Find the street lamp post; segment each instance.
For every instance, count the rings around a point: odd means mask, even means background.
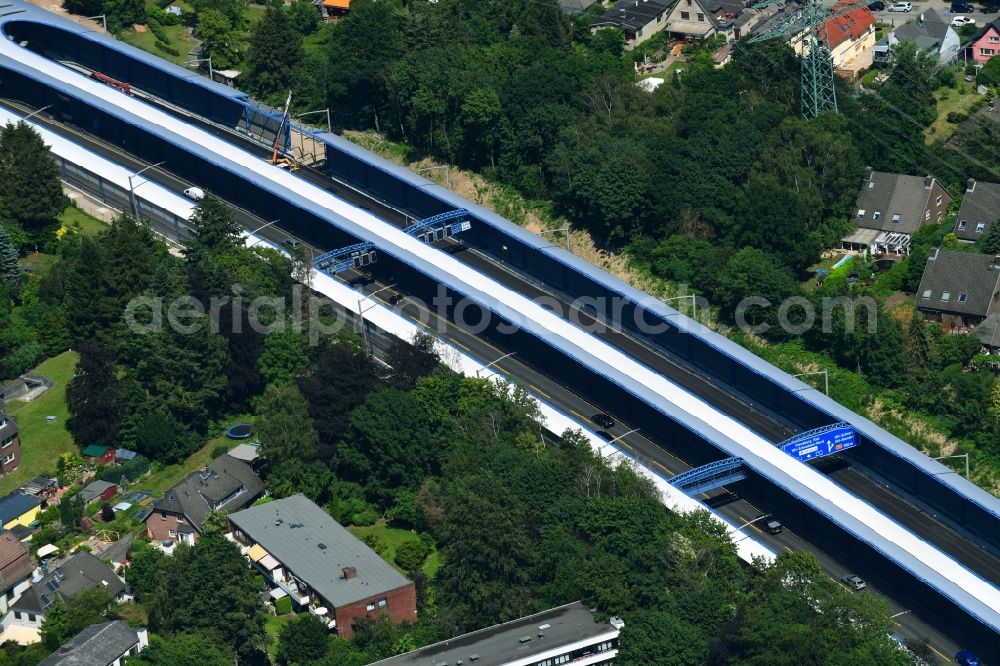
[[[499,362],[516,354],[516,352],[510,352],[496,359],[485,366],[476,370],[476,374],[477,378],[482,378],[480,373],[499,363]],[[490,374],[496,374],[491,372]]]
[[[564,233],[566,242],[566,250],[572,254],[571,246],[571,242],[570,233],[571,230],[569,226],[560,228],[556,229],[545,229],[541,231],[539,235],[543,236],[550,233]]]
[[[297,118],[301,118],[305,116],[316,114],[324,114],[325,112],[328,128],[328,132],[332,132],[332,125],[330,112],[329,108],[325,108],[327,109],[322,109],[300,113],[295,116]]]
[[[612,445],[616,442],[627,436],[639,431],[639,428],[634,428],[612,439],[607,441],[608,445]],[[606,462],[611,460],[615,455],[623,455],[624,451],[620,448],[608,455],[605,459]]]
[[[279,219],[275,219],[264,224],[249,232],[247,236],[253,236],[264,229],[277,223],[280,222],[280,217]],[[263,238],[258,238],[251,243],[247,247],[252,247],[263,240]]]
[[[212,59],[211,56],[204,58],[193,59],[184,63],[187,66],[197,65],[204,62],[208,62],[209,76],[210,80],[214,80],[214,71],[212,63]]]
[[[140,218],[137,201],[134,191],[136,186],[133,183],[133,179],[149,169],[155,168],[163,165],[166,161],[162,161],[155,164],[151,164],[128,176],[130,195],[130,201],[134,217],[138,221]],[[138,185],[141,186],[142,182]]]
[[[450,178],[450,169],[449,165],[441,165],[439,166],[432,166],[419,169],[416,170],[415,173],[421,173],[427,171],[438,170],[443,169],[445,174],[445,180],[447,189],[451,190],[452,188]]]
[[[737,531],[741,531],[752,524],[770,517],[769,514],[765,513],[749,521],[744,522],[743,524],[738,527],[734,528]],[[752,536],[748,534],[733,542],[737,543],[741,541],[751,537]]]
[[[373,304],[363,309],[361,304],[366,300],[372,298],[381,292],[392,288],[396,284],[388,284],[358,299],[358,315],[360,322],[366,354],[371,355],[371,347],[367,332],[367,329],[363,315],[366,311],[374,307],[377,304]]]
[[[102,20],[104,32],[107,32],[107,23],[105,13],[100,15],[91,16],[87,17],[83,17],[83,20],[95,20],[99,18]]]
[[[954,458],[965,458],[965,475],[966,479],[970,479],[970,462],[968,452],[963,454],[956,454],[937,457],[933,458],[935,460],[940,460]]]
[[[39,108],[32,112],[22,118],[22,120],[26,120],[50,108],[51,108],[51,104]]]
[[[817,375],[822,374],[824,377],[825,392],[828,396],[830,395],[829,388],[829,378],[827,369],[822,369],[824,370],[813,371],[796,374],[792,375],[794,377],[800,377],[812,375]]]

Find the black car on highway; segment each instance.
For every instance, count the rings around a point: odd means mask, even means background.
[[[613,427],[616,423],[613,418],[603,413],[599,413],[592,416],[591,419],[594,423],[603,428],[606,429]]]

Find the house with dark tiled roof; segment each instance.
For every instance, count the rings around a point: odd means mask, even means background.
[[[115,620],[98,624],[90,625],[64,644],[52,654],[40,662],[38,666],[124,666],[127,657],[137,654],[148,646],[148,631],[144,628],[134,629],[121,620]]]
[[[992,314],[1000,312],[1000,257],[975,253],[933,248],[930,252],[916,296],[916,308],[929,320],[940,322],[948,329],[965,329],[975,327]]]
[[[2,620],[3,632],[0,641],[13,641],[23,645],[38,642],[40,638],[39,630],[44,620],[47,609],[58,600],[65,602],[88,590],[100,587],[108,591],[112,598],[119,601],[123,600],[126,589],[125,583],[118,577],[110,566],[90,553],[82,550],[61,563],[49,566],[48,571],[32,583],[11,606],[10,610]]]
[[[296,607],[320,618],[328,627],[344,637],[350,636],[357,619],[386,615],[396,622],[416,620],[416,594],[414,584],[308,498],[298,494],[230,514],[229,519],[232,535],[254,567],[275,587],[271,597],[289,596]]]
[[[203,520],[212,510],[226,514],[242,509],[250,505],[264,493],[264,484],[247,463],[225,454],[213,460],[206,468],[190,474],[166,492],[163,497],[153,503],[152,509],[145,521],[149,538],[163,542],[167,541],[194,544],[200,534]]]
[[[995,56],[1000,55],[1000,17],[990,22],[986,23],[972,36],[968,42],[968,55],[972,58],[975,63],[984,64]]]
[[[559,6],[562,13],[572,16],[578,15],[585,12],[598,2],[598,0],[559,0]]]
[[[650,37],[665,28],[667,24],[667,11],[674,0],[619,0],[603,15],[591,24],[592,32],[603,29],[612,28],[617,28],[623,31],[625,36],[625,49],[630,50]]]
[[[762,16],[757,13],[745,11],[745,4],[739,0],[678,0],[671,10],[667,20],[667,32],[674,39],[697,41],[709,39],[718,34],[724,35],[730,41],[737,40],[748,33],[753,23]]]
[[[873,253],[877,259],[890,261],[903,258],[909,253],[910,238],[922,225],[939,223],[947,211],[951,196],[942,184],[933,176],[913,176],[875,171],[870,168],[866,171],[856,203],[855,212],[852,221],[857,227],[856,231],[842,239],[843,248]]]
[[[0,536],[0,615],[6,614],[10,605],[15,602],[30,585],[31,579],[35,566],[27,546],[10,532],[2,532]]]
[[[960,241],[974,242],[986,237],[992,224],[1000,221],[1000,184],[985,182],[978,182],[974,179],[969,179],[966,186],[966,190],[956,222],[955,233]]]
[[[0,476],[18,469],[21,459],[21,448],[19,436],[19,430],[16,420],[11,416],[6,414],[2,408],[2,402],[0,402]]]

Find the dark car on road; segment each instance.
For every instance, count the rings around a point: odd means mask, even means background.
[[[608,432],[603,430],[598,430],[600,431],[596,431],[596,435],[602,439],[606,441],[610,441],[615,438]]]
[[[975,12],[974,7],[970,3],[964,2],[952,2],[950,11],[953,13],[965,14]]]
[[[963,666],[981,666],[981,662],[976,655],[969,651],[962,650],[955,655],[955,662]]]
[[[874,12],[877,11],[884,11],[886,8],[886,3],[881,0],[876,0],[868,4],[868,9]]]
[[[615,420],[606,414],[602,413],[599,413],[592,416],[591,419],[594,423],[603,428],[606,429],[613,427],[615,424]]]

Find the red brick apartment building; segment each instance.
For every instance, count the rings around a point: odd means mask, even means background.
[[[0,475],[5,475],[17,469],[21,461],[21,448],[19,438],[19,429],[15,420],[0,408]]]

